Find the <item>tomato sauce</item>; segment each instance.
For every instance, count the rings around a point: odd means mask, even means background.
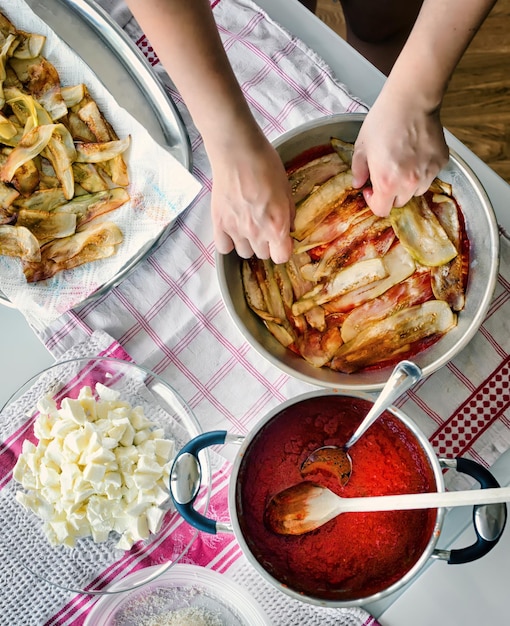
[[[370,407],[370,402],[352,397],[329,395],[305,400],[284,410],[269,421],[257,434],[248,448],[239,468],[236,498],[236,509],[242,533],[253,555],[266,571],[283,584],[298,592],[311,597],[330,600],[345,601],[368,597],[387,588],[402,578],[413,566],[423,553],[434,531],[437,510],[399,511],[343,514],[316,530],[300,536],[287,536],[275,534],[264,525],[264,512],[266,504],[274,494],[301,481],[300,467],[311,451],[325,445],[343,446]],[[335,480],[319,474],[307,478],[327,486],[341,496],[348,497],[434,491],[436,487],[433,469],[420,444],[403,423],[387,411],[370,428],[349,451],[352,460],[353,470],[349,482],[343,487]]]

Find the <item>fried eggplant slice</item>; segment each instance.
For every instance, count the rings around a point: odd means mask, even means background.
[[[61,93],[65,103],[68,109],[75,106],[82,101],[86,93],[86,89],[85,84],[81,83],[76,85],[70,86],[61,87]]]
[[[0,208],[7,211],[11,206],[20,195],[18,191],[14,188],[0,181]]]
[[[455,312],[463,309],[465,304],[465,277],[467,272],[465,255],[462,254],[462,237],[457,206],[452,198],[441,194],[435,194],[433,198],[434,204],[434,213],[450,239],[455,246],[459,254],[449,262],[441,266],[432,268],[432,288],[436,298],[447,302]]]
[[[33,234],[26,228],[22,226],[8,225],[0,225],[0,254],[20,258],[24,261],[31,262],[36,262],[41,259],[41,255],[39,243]]]
[[[64,239],[54,240],[44,245],[41,249],[41,259],[39,263],[23,263],[23,270],[28,283],[49,279],[62,270],[74,268],[86,263],[112,256],[123,239],[122,233],[116,224],[112,222],[104,222],[92,225]]]
[[[16,136],[19,131],[19,127],[16,126],[11,120],[0,113],[0,140],[3,144],[11,140]]]
[[[90,143],[84,143],[80,142],[76,143],[76,161],[83,163],[98,163],[108,161],[121,154],[129,147],[130,141],[130,136],[123,139],[106,142]]]
[[[17,30],[17,36],[18,44],[12,52],[12,57],[19,59],[33,59],[39,56],[42,52],[46,39],[46,37],[37,33],[27,33],[23,31]]]
[[[35,164],[33,158],[20,166],[16,171],[11,181],[12,184],[17,191],[24,197],[30,196],[40,184],[40,176],[39,171]]]
[[[66,204],[59,207],[59,211],[73,213],[77,215],[78,220],[77,225],[80,227],[95,218],[118,208],[127,202],[130,198],[128,192],[122,186],[104,191],[97,192],[92,194],[85,194],[74,198]]]
[[[67,237],[75,233],[77,220],[76,214],[64,213],[56,211],[51,212],[25,209],[21,209],[17,215],[16,225],[28,228],[37,239],[40,245],[42,245],[52,240]]]
[[[44,189],[36,191],[27,197],[20,197],[15,200],[14,205],[19,209],[26,209],[42,211],[51,211],[62,205],[66,204],[67,200],[61,187],[53,187],[55,188]]]
[[[79,118],[77,114],[70,110],[65,120],[63,120],[73,137],[77,142],[88,143],[92,143],[96,142],[96,138],[84,122]]]
[[[298,254],[316,248],[324,246],[335,240],[352,226],[372,215],[370,208],[367,205],[361,193],[358,192],[348,195],[345,201],[328,214],[309,236],[305,237],[301,242],[296,241],[294,245],[294,253]]]
[[[317,284],[312,290],[305,294],[292,305],[292,313],[297,316],[308,311],[317,305],[323,304],[355,289],[380,280],[386,277],[388,273],[384,263],[380,258],[376,258],[359,262],[342,269],[332,276],[328,282]]]
[[[17,34],[17,30],[13,24],[4,14],[0,12],[0,34],[3,39],[7,38],[9,34]]]
[[[5,97],[3,88],[4,82],[7,76],[7,72],[6,68],[8,56],[10,51],[12,47],[16,42],[16,38],[13,33],[9,33],[0,40],[0,107],[3,107],[5,103]]]
[[[291,192],[295,203],[298,203],[311,193],[314,188],[324,183],[334,176],[346,170],[347,166],[336,153],[330,153],[309,162],[291,173],[289,177],[289,182],[291,186]]]
[[[385,255],[395,238],[389,218],[380,218],[370,212],[366,219],[353,225],[345,232],[327,246],[319,262],[314,269],[313,280],[317,281],[330,276],[339,269],[358,261]]]
[[[54,129],[54,125],[37,126],[23,136],[17,147],[12,150],[7,159],[0,169],[0,179],[4,182],[10,182],[14,176],[17,169],[40,154],[48,144],[52,136]]]
[[[384,293],[391,287],[412,275],[416,268],[416,264],[403,245],[399,243],[394,245],[382,259],[386,269],[387,275],[380,280],[373,282],[350,291],[324,304],[324,307],[328,313],[347,312],[360,305]]]
[[[242,262],[241,269],[242,281],[245,297],[248,305],[258,316],[267,321],[278,322],[279,320],[272,315],[271,316],[267,310],[266,303],[257,277],[250,264],[249,260],[244,259]]]
[[[72,166],[75,183],[79,184],[86,192],[93,193],[108,190],[108,184],[98,171],[94,165],[90,163],[79,163],[75,162]]]
[[[308,254],[304,253],[298,254],[294,253],[286,264],[287,273],[291,282],[294,294],[294,298],[298,299],[313,288],[313,283],[303,278],[302,271],[302,267],[310,263],[310,258]]]
[[[400,241],[406,248],[413,258],[421,264],[430,267],[437,267],[449,262],[457,255],[457,250],[451,241],[423,196],[412,198],[404,207],[393,207],[390,213],[390,219],[394,230]]]
[[[105,143],[118,141],[118,137],[111,126],[101,112],[93,99],[86,93],[84,99],[74,109],[79,117],[86,125],[94,136],[97,141]],[[115,185],[125,186],[129,184],[129,178],[126,164],[122,156],[123,149],[120,152],[109,157],[101,159],[102,166]]]
[[[451,184],[444,181],[436,177],[433,181],[428,190],[434,193],[443,194],[447,196],[452,197],[453,193],[453,189]]]
[[[323,333],[313,329],[308,329],[305,334],[297,338],[295,343],[302,357],[309,363],[315,367],[322,367],[330,362],[343,343],[339,329],[334,327]]]
[[[341,326],[342,339],[346,343],[354,338],[368,325],[386,318],[401,310],[433,299],[430,271],[416,272],[409,277],[386,290],[382,295],[372,299],[353,309],[345,318]]]
[[[350,168],[352,164],[352,159],[354,152],[354,143],[346,142],[338,138],[332,137],[330,141],[332,146],[338,155],[345,164]]]
[[[60,80],[57,70],[45,57],[39,55],[34,58],[10,58],[10,65],[27,91],[32,94],[50,115],[52,120],[56,121],[67,114],[67,107],[61,93]]]
[[[270,332],[278,341],[281,344],[285,347],[289,347],[294,343],[295,339],[293,335],[289,331],[287,327],[281,325],[274,322],[268,321],[264,321],[264,323]]]
[[[333,209],[341,204],[352,190],[352,174],[349,170],[336,175],[321,186],[296,207],[296,213],[294,223],[294,231],[291,235],[299,241],[310,235],[313,231]]]
[[[60,183],[66,199],[71,200],[74,195],[74,178],[72,164],[76,160],[77,154],[72,137],[67,128],[62,124],[55,124],[54,131],[47,145],[43,151],[43,154],[50,162]]]
[[[404,309],[382,320],[366,326],[354,339],[342,345],[337,352],[331,362],[331,369],[348,373],[352,373],[363,368],[382,363],[408,351],[414,343],[431,336],[443,335],[456,325],[456,316],[446,302],[432,300],[422,304]]]

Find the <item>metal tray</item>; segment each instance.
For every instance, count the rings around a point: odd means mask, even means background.
[[[177,108],[142,53],[104,9],[93,0],[25,0],[37,15],[86,62],[120,105],[142,124],[155,140],[166,149],[185,167],[191,171],[192,165],[192,152],[188,133]],[[157,238],[138,251],[114,277],[78,305],[84,305],[118,284],[148,255],[165,233],[166,228]],[[0,291],[0,305],[14,306]]]

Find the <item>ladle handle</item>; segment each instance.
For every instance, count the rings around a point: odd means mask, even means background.
[[[346,449],[352,446],[366,431],[381,414],[392,405],[393,402],[416,383],[422,377],[422,370],[415,363],[405,360],[398,363],[391,374],[387,382],[368,413],[344,447]]]

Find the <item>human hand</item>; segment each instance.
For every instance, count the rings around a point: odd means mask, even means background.
[[[249,258],[254,254],[261,259],[271,258],[276,264],[286,262],[292,254],[293,242],[290,236],[295,211],[288,181],[284,167],[277,152],[262,134],[257,135],[256,140],[244,139],[237,135],[231,145],[223,147],[220,152],[216,149],[209,154],[213,172],[213,184],[211,204],[214,238],[217,250],[225,255],[235,248],[240,257]]]
[[[369,185],[363,191],[366,202],[376,215],[387,216],[393,206],[403,206],[411,197],[425,193],[435,177],[448,160],[448,150],[440,120],[438,109],[429,112],[413,101],[412,97],[404,98],[393,97],[383,92],[367,115],[356,141],[352,164],[354,187],[359,188],[369,181]]]

